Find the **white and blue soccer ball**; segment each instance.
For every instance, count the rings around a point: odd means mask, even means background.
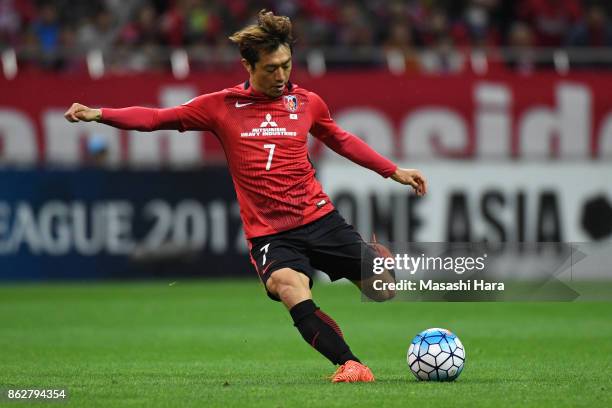
[[[448,330],[440,328],[431,328],[423,331],[414,337],[408,350],[407,357],[408,364],[415,377],[420,380],[431,381],[454,381],[459,375],[463,371],[466,353],[463,345],[457,336]]]

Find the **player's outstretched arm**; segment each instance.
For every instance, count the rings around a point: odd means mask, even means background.
[[[389,177],[402,184],[412,186],[417,195],[421,196],[427,193],[427,183],[425,178],[418,169],[402,169],[389,160],[378,153],[358,137],[343,130],[332,120],[327,106],[318,95],[310,92],[310,99],[312,108],[313,120],[312,134],[337,153],[362,166],[378,173],[384,177]]]
[[[93,109],[79,103],[73,103],[69,109],[65,112],[64,117],[70,122],[74,122],[85,121],[83,122],[100,121],[102,113],[101,109]]]
[[[395,171],[390,177],[394,180],[402,184],[412,186],[414,190],[417,195],[422,196],[427,193],[427,182],[424,176],[419,170],[415,169],[405,169],[397,167]]]
[[[98,109],[94,109],[78,103],[73,103],[64,115],[67,120],[71,122],[77,122],[82,121],[86,122],[95,121],[103,123],[117,128],[129,130],[135,130],[148,132],[161,129],[172,130],[184,130],[179,119],[179,111],[184,107],[177,107],[160,109],[141,107],[136,106],[118,109],[104,108]]]

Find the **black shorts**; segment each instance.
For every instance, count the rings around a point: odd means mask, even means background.
[[[361,280],[362,263],[371,264],[374,257],[378,256],[374,249],[365,243],[359,233],[335,210],[310,223],[294,229],[275,234],[250,239],[250,257],[264,286],[273,271],[284,268],[290,268],[303,273],[310,278],[310,287],[312,287],[315,270],[320,270],[328,275],[332,281],[344,278],[354,281]],[[269,296],[273,299],[279,301],[279,299],[268,292]]]

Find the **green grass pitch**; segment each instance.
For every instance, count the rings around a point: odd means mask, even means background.
[[[0,388],[68,388],[70,401],[51,406],[106,407],[331,407],[392,406],[444,407],[467,406],[523,407],[564,406],[612,406],[612,303],[362,303],[358,292],[350,284],[314,285],[315,301],[339,322],[353,351],[371,367],[378,381],[370,384],[330,384],[326,378],[334,368],[300,338],[284,308],[266,297],[257,281],[180,281],[173,285],[166,282],[107,284],[15,285],[0,286]],[[405,361],[407,347],[414,334],[428,327],[444,327],[456,332],[466,347],[467,360],[464,372],[455,383],[428,383],[415,381]],[[29,403],[3,401],[0,405],[19,407]],[[49,405],[38,401],[29,405],[40,407]]]

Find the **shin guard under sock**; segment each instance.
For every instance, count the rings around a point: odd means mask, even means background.
[[[352,353],[349,347],[344,340],[342,332],[335,321],[330,317],[319,309],[312,300],[308,299],[294,306],[290,311],[292,317],[295,325],[305,340],[314,348],[335,364],[343,364],[349,360],[360,361]]]

